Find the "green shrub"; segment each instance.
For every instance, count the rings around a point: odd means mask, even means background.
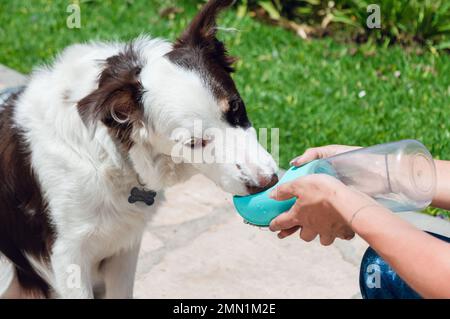
[[[368,15],[367,8],[374,1],[370,0],[338,0],[334,1],[322,0],[240,0],[240,6],[252,10],[259,8],[263,8],[272,19],[283,17],[296,22],[319,27],[325,29],[323,34],[342,34],[342,30],[351,38],[364,40],[373,39],[384,44],[399,43],[405,44],[418,43],[434,49],[450,49],[450,1],[446,0],[379,0],[375,3],[381,7],[381,29],[369,29],[366,24]]]

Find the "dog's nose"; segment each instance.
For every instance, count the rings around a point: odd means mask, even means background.
[[[270,176],[264,175],[262,175],[258,177],[258,185],[250,185],[252,184],[246,185],[246,186],[249,193],[252,194],[258,193],[270,188],[271,187],[275,185],[278,181],[278,175],[274,174]]]

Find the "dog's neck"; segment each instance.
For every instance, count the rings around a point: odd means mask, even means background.
[[[113,184],[127,194],[130,194],[133,188],[137,188],[141,191],[152,191],[157,192],[161,191],[165,188],[186,180],[198,172],[191,165],[183,163],[175,163],[166,144],[162,143],[151,143],[146,141],[153,140],[158,140],[157,137],[143,136],[146,138],[140,138],[136,137],[136,142],[128,151],[124,151],[120,146],[116,144],[110,135],[102,133],[100,129],[95,135],[95,141],[99,143],[103,152],[101,163],[110,162],[111,167],[115,172],[110,177],[114,176]],[[160,145],[165,145],[163,150]]]
[[[90,139],[94,146],[90,150],[96,150],[92,155],[98,158],[92,162],[98,162],[108,169],[101,169],[101,166],[96,168],[102,171],[103,178],[108,179],[108,184],[121,193],[130,196],[132,188],[136,188],[142,191],[159,191],[164,187],[160,182],[162,179],[157,170],[154,169],[155,165],[151,155],[151,151],[142,148],[137,145],[133,146],[129,151],[124,150],[121,145],[116,142],[112,136],[108,134],[107,129],[100,124]],[[136,163],[131,158],[142,159]]]

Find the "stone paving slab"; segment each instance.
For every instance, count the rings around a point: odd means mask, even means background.
[[[0,64],[0,90],[1,90],[7,87],[11,87],[18,86],[22,85],[26,83],[27,77],[7,67]]]
[[[332,246],[326,247],[321,246],[318,240],[308,243],[301,241],[295,235],[281,241],[272,232],[244,224],[232,206],[231,195],[225,193],[203,176],[196,176],[187,182],[170,188],[165,194],[166,202],[161,205],[154,219],[150,222],[143,240],[136,279],[135,297],[140,298],[360,298],[358,282],[361,257],[368,246],[361,238],[357,237],[350,241],[337,240]],[[427,215],[411,212],[397,214],[422,229],[450,236],[450,223]]]
[[[230,195],[223,192],[203,176],[196,176],[187,182],[173,187],[166,192],[166,203],[161,206],[154,219],[150,223],[143,241],[136,280],[135,297],[140,298],[351,298],[359,295],[358,281],[359,261],[367,245],[358,237],[351,242],[337,242],[336,246],[324,247],[317,241],[306,243],[294,236],[280,241],[271,231],[244,224],[232,207]]]

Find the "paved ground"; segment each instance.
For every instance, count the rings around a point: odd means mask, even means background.
[[[224,193],[204,177],[197,176],[185,183],[174,187],[166,192],[167,201],[149,225],[144,240],[138,267],[136,283],[136,297],[189,298],[318,298],[351,298],[358,295],[358,262],[366,246],[359,238],[347,244],[342,242],[332,247],[321,247],[317,242],[306,244],[295,237],[279,241],[273,233],[243,223],[241,218],[235,213],[231,205],[231,196]]]
[[[279,241],[274,234],[242,223],[242,219],[233,211],[230,195],[223,192],[204,177],[196,176],[189,181],[167,190],[165,195],[167,200],[147,227],[140,255],[135,286],[135,297],[140,298],[359,298],[358,276],[360,259],[367,246],[361,239],[357,238],[349,242],[338,241],[332,247],[322,247],[318,242],[306,243],[294,237]],[[402,215],[428,229],[440,229],[450,235],[450,226],[432,217],[412,213]],[[0,66],[0,87],[21,84],[26,78],[12,71]]]
[[[231,205],[231,196],[223,192],[203,176],[196,176],[186,183],[178,185],[166,191],[166,201],[148,227],[144,239],[138,266],[135,295],[139,298],[359,298],[358,276],[360,259],[368,245],[358,237],[349,242],[337,241],[333,246],[323,247],[318,242],[306,243],[295,237],[280,240],[271,232],[244,224]],[[414,213],[402,213],[401,216],[424,229],[450,236],[450,223],[426,215]]]
[[[26,81],[26,77],[23,75],[0,64],[0,90],[1,90],[7,87],[17,86],[22,84]]]

